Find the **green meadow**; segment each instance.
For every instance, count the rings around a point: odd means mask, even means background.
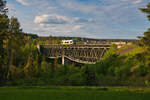
[[[55,87],[1,87],[0,90],[0,100],[148,100],[150,97],[150,88],[137,88],[119,87],[59,87],[53,86]]]

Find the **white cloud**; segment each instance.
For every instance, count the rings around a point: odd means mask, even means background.
[[[37,24],[41,23],[46,24],[64,24],[69,23],[69,19],[67,17],[58,15],[54,15],[42,14],[44,15],[37,16],[35,17],[34,22]]]
[[[35,23],[38,25],[38,29],[37,27],[33,29],[35,29],[35,31],[42,31],[50,33],[54,35],[64,35],[68,34],[71,35],[73,33],[81,33],[78,31],[80,31],[90,23],[94,22],[91,18],[87,19],[89,18],[83,18],[75,17],[71,18],[66,16],[62,16],[57,14],[42,14],[44,15],[37,16],[35,17],[34,22]]]
[[[27,0],[15,0],[18,2],[23,5],[28,6],[29,4]]]
[[[42,14],[44,15],[37,16],[35,17],[34,22],[34,23],[43,25],[44,24],[78,24],[89,23],[94,22],[94,20],[90,18],[89,19],[87,18],[81,18],[77,17],[71,18],[66,16],[62,16],[57,14]]]
[[[66,35],[72,35],[70,34],[74,33],[82,28],[82,25],[69,24],[61,25],[48,25],[44,24],[44,25],[37,26],[39,27],[37,28],[38,27],[34,28],[34,30],[39,31],[47,32],[47,35],[49,33],[53,35],[61,35],[59,36]]]
[[[143,2],[143,0],[120,0],[122,1],[134,4],[137,5],[135,4],[139,4]]]
[[[142,2],[144,0],[136,0],[132,3],[134,4],[138,4]]]

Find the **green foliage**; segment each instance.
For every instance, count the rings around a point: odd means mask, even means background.
[[[49,68],[48,64],[44,59],[41,63],[41,71],[45,73],[47,72]]]
[[[114,45],[111,45],[110,49],[104,54],[103,59],[107,59],[108,58],[112,55],[115,55],[116,54],[117,46],[113,44]]]
[[[150,87],[150,82],[147,80],[146,79],[145,84],[147,87]]]
[[[34,77],[34,72],[36,71],[34,71],[33,58],[31,55],[28,59],[28,61],[25,67],[24,68],[24,73],[26,78],[31,79],[32,79],[33,75]]]
[[[20,68],[13,65],[11,65],[8,76],[8,79],[12,81],[16,81],[21,78],[23,78],[24,74],[23,73],[23,69]]]
[[[147,32],[144,32],[144,36],[142,38],[141,36],[141,41],[142,45],[146,46],[150,46],[150,30],[149,28]]]

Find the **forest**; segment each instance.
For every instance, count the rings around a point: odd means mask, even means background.
[[[6,7],[6,0],[0,0],[0,86],[20,86],[24,85],[31,86],[55,85],[66,86],[146,86],[150,87],[150,28],[144,34],[144,36],[140,37],[138,42],[131,46],[136,47],[132,51],[122,54],[118,53],[129,46],[123,47],[119,49],[114,45],[108,50],[100,61],[93,65],[82,65],[78,66],[73,64],[69,65],[62,65],[58,63],[58,59],[52,60],[49,59],[39,53],[37,47],[38,44],[56,44],[60,43],[61,39],[57,38],[57,39],[52,36],[46,38],[46,39],[42,40],[42,38],[37,38],[37,35],[27,34],[22,31],[20,24],[17,18],[13,17],[9,18],[7,14],[9,10]],[[139,8],[142,12],[147,14],[147,17],[150,21],[150,2],[146,8]]]

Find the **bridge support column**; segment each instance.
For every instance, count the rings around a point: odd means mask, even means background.
[[[63,54],[62,57],[62,65],[64,65],[65,59]]]
[[[64,65],[65,61],[64,55],[64,51],[63,49],[62,56],[62,65]]]

